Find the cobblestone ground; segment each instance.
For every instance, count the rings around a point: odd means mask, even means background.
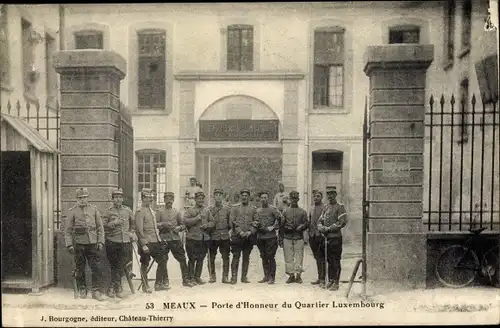
[[[481,288],[417,290],[372,296],[365,298],[360,298],[361,284],[355,284],[348,299],[344,296],[348,285],[342,283],[339,292],[327,291],[311,285],[316,276],[314,260],[309,248],[305,251],[303,284],[285,284],[285,278],[282,249],[278,250],[277,284],[271,286],[257,283],[263,274],[258,251],[256,247],[252,253],[249,274],[250,284],[225,285],[220,283],[221,261],[217,259],[218,282],[192,288],[181,287],[180,271],[175,260],[169,260],[170,290],[146,295],[139,291],[123,300],[110,299],[100,302],[91,299],[75,300],[71,289],[51,288],[38,295],[4,294],[2,298],[3,308],[3,322],[9,326],[88,326],[153,325],[157,326],[174,325],[264,325],[299,324],[315,325],[348,324],[432,324],[499,323],[500,313],[498,289]],[[348,280],[358,257],[359,248],[346,246],[344,250],[342,280]],[[164,309],[164,303],[195,302],[196,309]],[[145,316],[139,321],[120,321],[123,316]],[[83,321],[78,323],[60,321],[80,315]],[[93,321],[98,316],[110,317],[111,322]],[[263,304],[276,305],[266,308],[254,308]],[[147,304],[154,304],[155,309],[146,309]],[[203,278],[208,279],[205,267]],[[282,307],[286,301],[291,307]],[[351,307],[338,307],[341,303]],[[53,321],[48,321],[48,316],[52,316]],[[157,321],[160,317],[165,317],[163,321]],[[140,283],[136,280],[136,289]]]

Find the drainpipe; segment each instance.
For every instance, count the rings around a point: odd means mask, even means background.
[[[64,50],[65,46],[64,45],[64,37],[65,33],[64,29],[65,25],[65,15],[64,6],[63,4],[59,4],[59,48],[60,50]]]

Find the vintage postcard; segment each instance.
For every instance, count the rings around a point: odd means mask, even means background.
[[[2,325],[9,327],[222,326],[500,324],[500,118],[498,104],[498,0],[447,0],[443,1],[360,1],[241,3],[0,4],[0,80]]]

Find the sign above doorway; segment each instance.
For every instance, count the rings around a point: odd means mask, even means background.
[[[199,120],[199,140],[202,141],[279,141],[279,120]]]

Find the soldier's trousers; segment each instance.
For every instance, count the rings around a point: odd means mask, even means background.
[[[229,269],[230,244],[230,240],[228,239],[226,240],[212,240],[207,243],[209,251],[209,260],[208,264],[209,272],[212,277],[216,277],[215,266],[215,260],[218,249],[222,257],[223,267],[223,277],[228,277]]]
[[[272,237],[274,238],[260,239],[257,240],[257,246],[259,250],[262,262],[264,274],[265,278],[270,278],[274,279],[276,274],[276,262],[275,257],[278,247],[278,241],[277,237]]]
[[[207,253],[207,241],[201,240],[194,240],[187,238],[186,241],[186,252],[189,260],[188,263],[188,280],[199,280],[201,277],[204,259]]]
[[[304,243],[303,239],[293,239],[283,238],[283,247],[285,263],[285,272],[288,274],[299,274],[303,272],[303,266]]]
[[[310,236],[309,241],[310,247],[316,262],[318,275],[318,279],[321,281],[325,280],[326,273],[325,258],[325,237],[321,236]]]
[[[165,249],[165,253],[166,265],[168,261],[168,253],[171,252],[173,256],[179,263],[181,271],[183,282],[186,282],[188,279],[188,268],[186,260],[186,254],[181,240],[172,240],[167,242]],[[167,283],[169,279],[168,274],[168,270],[166,266],[163,280],[164,283]]]
[[[341,269],[342,242],[342,237],[336,237],[332,238],[327,238],[327,250],[328,272],[328,277],[329,281],[333,281],[338,283],[340,279]]]
[[[129,258],[130,254],[130,243],[119,243],[107,240],[106,241],[106,253],[110,267],[111,274],[110,279],[109,289],[114,289],[116,292],[121,290],[122,277],[125,275],[124,270]]]
[[[145,254],[140,246],[139,251],[141,266],[141,273],[145,278],[147,283],[147,269],[152,257],[157,263],[157,267],[156,274],[155,285],[162,284],[164,276],[166,267],[166,263],[165,244],[157,242],[155,243],[148,243],[147,248],[148,246],[149,252]]]
[[[102,270],[103,270],[102,264],[102,260],[103,252],[97,249],[97,244],[76,244],[74,247],[75,252],[74,257],[76,269],[76,277],[77,285],[79,290],[85,290],[86,288],[85,270],[87,261],[91,269],[92,277],[91,283],[92,285],[92,292],[96,292],[101,291],[101,287],[103,276]]]
[[[239,240],[231,242],[231,251],[233,255],[231,265],[231,269],[232,279],[236,279],[238,271],[239,263],[241,255],[243,256],[242,263],[242,273],[241,277],[246,278],[247,276],[251,251],[253,250],[254,243],[250,240],[246,239],[247,240]]]

